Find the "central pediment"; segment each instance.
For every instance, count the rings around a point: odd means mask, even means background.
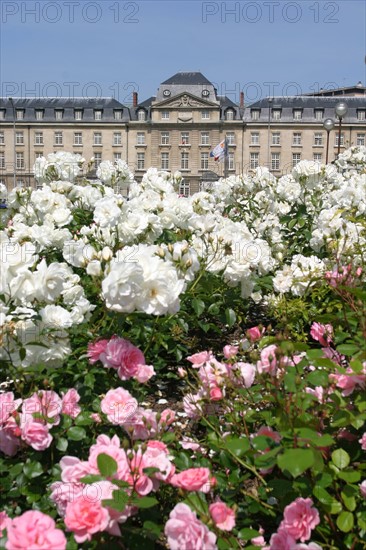
[[[171,98],[156,103],[152,103],[152,108],[180,108],[178,109],[187,108],[207,108],[212,107],[219,108],[219,103],[210,101],[204,100],[193,95],[188,93],[183,93]]]

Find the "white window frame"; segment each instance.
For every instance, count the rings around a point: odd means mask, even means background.
[[[95,110],[94,111],[94,120],[100,121],[101,120],[102,120],[103,115],[103,111],[99,109]]]
[[[189,197],[190,195],[190,182],[188,182],[183,179],[180,183],[179,186],[179,194],[185,197]]]
[[[271,144],[274,145],[280,145],[281,139],[281,133],[279,132],[272,132],[272,139]]]
[[[22,131],[16,131],[16,145],[24,145],[24,132]]]
[[[365,121],[366,119],[366,110],[362,109],[358,109],[357,112],[357,120],[360,121]]]
[[[42,109],[36,109],[35,112],[35,116],[36,120],[43,120],[44,116],[44,110]]]
[[[168,131],[162,131],[160,134],[160,144],[163,145],[169,145],[170,143],[170,132]]]
[[[122,144],[122,133],[120,132],[114,132],[113,135],[113,145],[116,146],[121,146]]]
[[[137,113],[137,115],[138,121],[142,122],[146,121],[146,113],[144,109],[139,109]]]
[[[254,169],[258,167],[259,165],[259,153],[255,152],[251,152],[253,153],[250,153],[250,169]]]
[[[99,151],[98,153],[94,153],[94,164],[96,170],[102,161],[102,155]]]
[[[201,155],[201,163],[200,161],[201,170],[208,170],[209,156],[209,154],[205,152],[202,152]]]
[[[260,109],[251,109],[251,120],[259,120],[260,116]]]
[[[116,162],[118,160],[122,160],[122,153],[120,152],[114,152],[113,154],[114,158],[114,162]]]
[[[16,119],[19,120],[23,120],[24,118],[24,109],[16,109]]]
[[[4,145],[5,143],[5,136],[3,131],[1,131],[0,134],[0,145]]]
[[[188,170],[189,168],[189,153],[184,151],[181,154],[181,170]]]
[[[62,131],[55,131],[54,134],[54,145],[63,145],[63,135]]]
[[[101,146],[102,144],[102,132],[94,132],[93,137],[93,146]]]
[[[338,147],[339,136],[338,131],[335,135],[335,146]],[[341,133],[340,146],[343,147],[344,145],[344,133]]]
[[[292,138],[292,145],[297,146],[302,145],[302,133],[300,132],[294,132]]]
[[[0,169],[4,169],[5,167],[5,152],[1,151],[0,154]]]
[[[35,141],[35,145],[44,145],[43,134],[43,132],[40,132],[36,131],[34,137]]]
[[[259,145],[260,143],[260,136],[259,132],[251,132],[251,140],[250,144],[253,145]]]
[[[301,153],[292,153],[292,167],[295,167],[301,160]],[[296,156],[296,161],[295,159]]]
[[[225,114],[225,119],[228,120],[234,120],[234,110],[232,109],[227,109],[226,113]]]
[[[190,136],[189,132],[181,132],[181,145],[189,145],[190,141]]]
[[[319,153],[313,153],[313,158],[314,162],[322,162],[322,153],[317,152]]]
[[[57,120],[61,120],[63,119],[64,111],[61,109],[55,109],[55,119]]]
[[[279,170],[280,168],[280,153],[276,153],[271,153],[271,169],[274,170]]]
[[[235,157],[234,152],[230,151],[228,154],[228,170],[235,170]]]
[[[82,120],[83,118],[83,110],[79,109],[75,109],[74,112],[74,119],[77,120]]]
[[[281,109],[272,109],[272,119],[275,121],[277,121],[281,119]]]
[[[314,116],[315,120],[323,120],[324,116],[324,109],[314,109]]]
[[[209,120],[210,118],[210,111],[206,109],[201,111],[201,119],[204,120]]]
[[[137,132],[136,141],[137,145],[145,145],[146,143],[146,139],[145,132]]]
[[[82,146],[83,144],[83,136],[82,132],[74,132],[74,140],[73,145],[78,146]]]
[[[201,131],[200,138],[200,144],[203,145],[210,145],[210,133],[207,131]]]
[[[138,153],[137,154],[137,170],[144,170],[145,168],[145,154],[144,152],[140,152]]]
[[[302,109],[294,109],[293,112],[293,119],[296,120],[301,120],[302,118]]]
[[[122,120],[123,116],[123,110],[117,110],[119,109],[115,110],[114,111],[114,119],[117,120]]]
[[[235,145],[235,132],[227,132],[226,134],[227,144],[230,145]]]
[[[315,132],[314,135],[314,145],[317,146],[322,146],[323,144],[323,133],[321,132]]]
[[[25,168],[24,152],[16,152],[16,168],[17,170],[21,170]]]
[[[170,118],[170,112],[165,110],[161,112],[161,119],[164,120],[169,120]]]
[[[365,133],[358,133],[357,136],[357,140],[356,142],[357,146],[365,146]]]
[[[169,170],[169,153],[165,152],[162,152],[161,155],[161,169],[164,170]]]

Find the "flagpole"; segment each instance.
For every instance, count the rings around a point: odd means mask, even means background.
[[[226,179],[228,176],[228,148],[227,137],[225,137],[225,143],[224,148],[225,146],[224,152],[225,150],[224,157],[224,178]]]

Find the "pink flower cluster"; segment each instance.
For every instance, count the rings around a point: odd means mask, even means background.
[[[167,538],[168,546],[171,550],[217,550],[216,542],[217,538],[215,534],[209,530],[207,526],[198,519],[196,513],[191,510],[187,505],[179,502],[171,512],[168,520],[165,526],[165,534]]]
[[[1,528],[7,528],[7,541],[4,547],[8,550],[48,550],[52,548],[54,550],[65,550],[67,543],[66,537],[62,531],[56,527],[55,521],[47,515],[35,510],[33,511],[28,511],[13,519],[6,517]]]
[[[346,266],[342,266],[340,269],[336,268],[333,272],[329,271],[325,273],[325,277],[330,286],[334,288],[338,288],[340,286],[346,286],[351,287],[355,285],[355,279],[360,278],[362,274],[362,268],[360,267],[354,269],[352,265],[350,264]]]
[[[314,543],[309,543],[309,545],[297,544],[296,541],[299,540],[303,543],[311,537],[311,532],[320,522],[319,514],[316,508],[313,508],[313,501],[309,498],[298,498],[284,509],[284,513],[283,520],[280,525],[277,532],[272,535],[270,541],[270,546],[263,550],[293,550],[302,548],[307,549],[318,550],[320,547]]]
[[[65,414],[75,419],[82,410],[78,404],[80,397],[76,389],[70,389],[62,398],[55,392],[50,390],[37,392],[27,399],[15,399],[12,391],[0,395],[0,450],[10,456],[14,456],[23,442],[37,451],[41,451],[49,447],[53,439],[50,429],[60,423],[60,415]],[[20,412],[17,410],[22,407]]]
[[[155,373],[154,368],[150,365],[146,365],[143,353],[129,341],[114,335],[110,340],[103,339],[89,344],[87,354],[89,358],[89,362],[93,364],[100,361],[105,368],[111,368],[115,369],[122,380],[126,380],[133,378],[142,383],[147,382]]]
[[[107,415],[108,420],[113,424],[123,426],[130,435],[132,439],[139,439],[143,440],[157,437],[158,434],[165,431],[175,420],[175,412],[170,409],[166,409],[160,413],[156,413],[150,409],[145,409],[139,406],[137,402],[128,391],[118,387],[117,389],[109,390],[101,402],[101,409],[103,413]]]
[[[356,389],[360,390],[364,390],[366,386],[366,362],[364,362],[362,372],[358,374],[355,374],[351,367],[347,368],[345,373],[339,374],[330,374],[329,377],[331,381],[335,383],[338,388],[342,389],[342,395],[347,396],[351,395]]]
[[[204,467],[199,467],[197,468],[192,468],[185,470],[178,474],[174,474],[170,479],[171,485],[181,488],[187,491],[200,491],[204,493],[209,493],[216,484],[216,479],[212,477],[209,469]]]
[[[129,494],[133,490],[139,495],[144,496],[158,489],[161,482],[169,483],[171,478],[174,474],[175,468],[170,459],[167,447],[164,443],[152,440],[145,445],[143,450],[141,446],[136,450],[127,452],[120,445],[120,440],[116,435],[111,438],[105,435],[100,435],[95,445],[90,448],[88,460],[83,462],[76,457],[68,456],[62,458],[60,462],[61,470],[61,482],[54,482],[51,487],[52,491],[51,498],[56,504],[59,512],[64,518],[65,524],[69,531],[73,532],[77,542],[81,543],[92,538],[95,533],[105,531],[114,535],[120,535],[119,524],[124,522],[138,510],[134,507],[128,506],[121,512],[102,504],[104,500],[113,498],[113,491],[118,490],[118,486],[113,483],[114,480],[122,480],[129,484]],[[83,484],[82,479],[87,475],[100,475],[98,464],[98,458],[99,454],[106,454],[113,458],[117,464],[117,471],[111,479],[90,484]],[[148,468],[155,469],[154,473],[148,475],[144,470]]]
[[[313,322],[310,330],[310,334],[314,340],[318,341],[321,345],[328,348],[333,341],[332,338],[334,333],[333,328],[331,324],[327,324],[325,325],[317,322]]]

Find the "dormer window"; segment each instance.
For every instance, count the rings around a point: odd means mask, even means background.
[[[64,113],[62,109],[56,109],[55,112],[55,119],[57,120],[61,120],[63,119],[63,115]]]
[[[145,121],[146,119],[146,112],[142,109],[141,108],[138,112],[138,120],[141,121]]]
[[[163,95],[166,97],[169,97],[171,95],[171,91],[167,89],[163,91]]]
[[[316,120],[323,120],[324,116],[324,110],[322,109],[315,109],[314,111],[314,115]]]
[[[23,120],[24,118],[24,113],[25,113],[24,109],[17,109],[16,112],[16,119],[19,120]]]
[[[293,112],[293,116],[294,120],[301,120],[302,118],[302,109],[294,109]]]
[[[258,109],[251,109],[251,119],[254,120],[259,120],[260,116],[260,110]]]
[[[366,110],[359,109],[358,111],[357,109],[357,119],[360,121],[365,121],[366,119]]]
[[[97,120],[102,120],[102,115],[103,111],[101,110],[95,110],[94,113],[94,119]]]
[[[83,118],[83,110],[79,109],[76,109],[74,112],[74,116],[75,120],[82,120]]]
[[[206,98],[209,97],[210,93],[209,90],[205,89],[202,92],[202,97]]]
[[[123,112],[122,110],[114,110],[114,119],[117,120],[122,120],[122,116]]]
[[[42,120],[44,117],[44,110],[42,109],[36,109],[35,112],[35,116],[36,120]]]
[[[234,120],[234,113],[233,109],[228,109],[226,112],[226,117],[225,115],[226,120]]]
[[[272,109],[272,116],[273,120],[280,120],[281,118],[281,109]]]

